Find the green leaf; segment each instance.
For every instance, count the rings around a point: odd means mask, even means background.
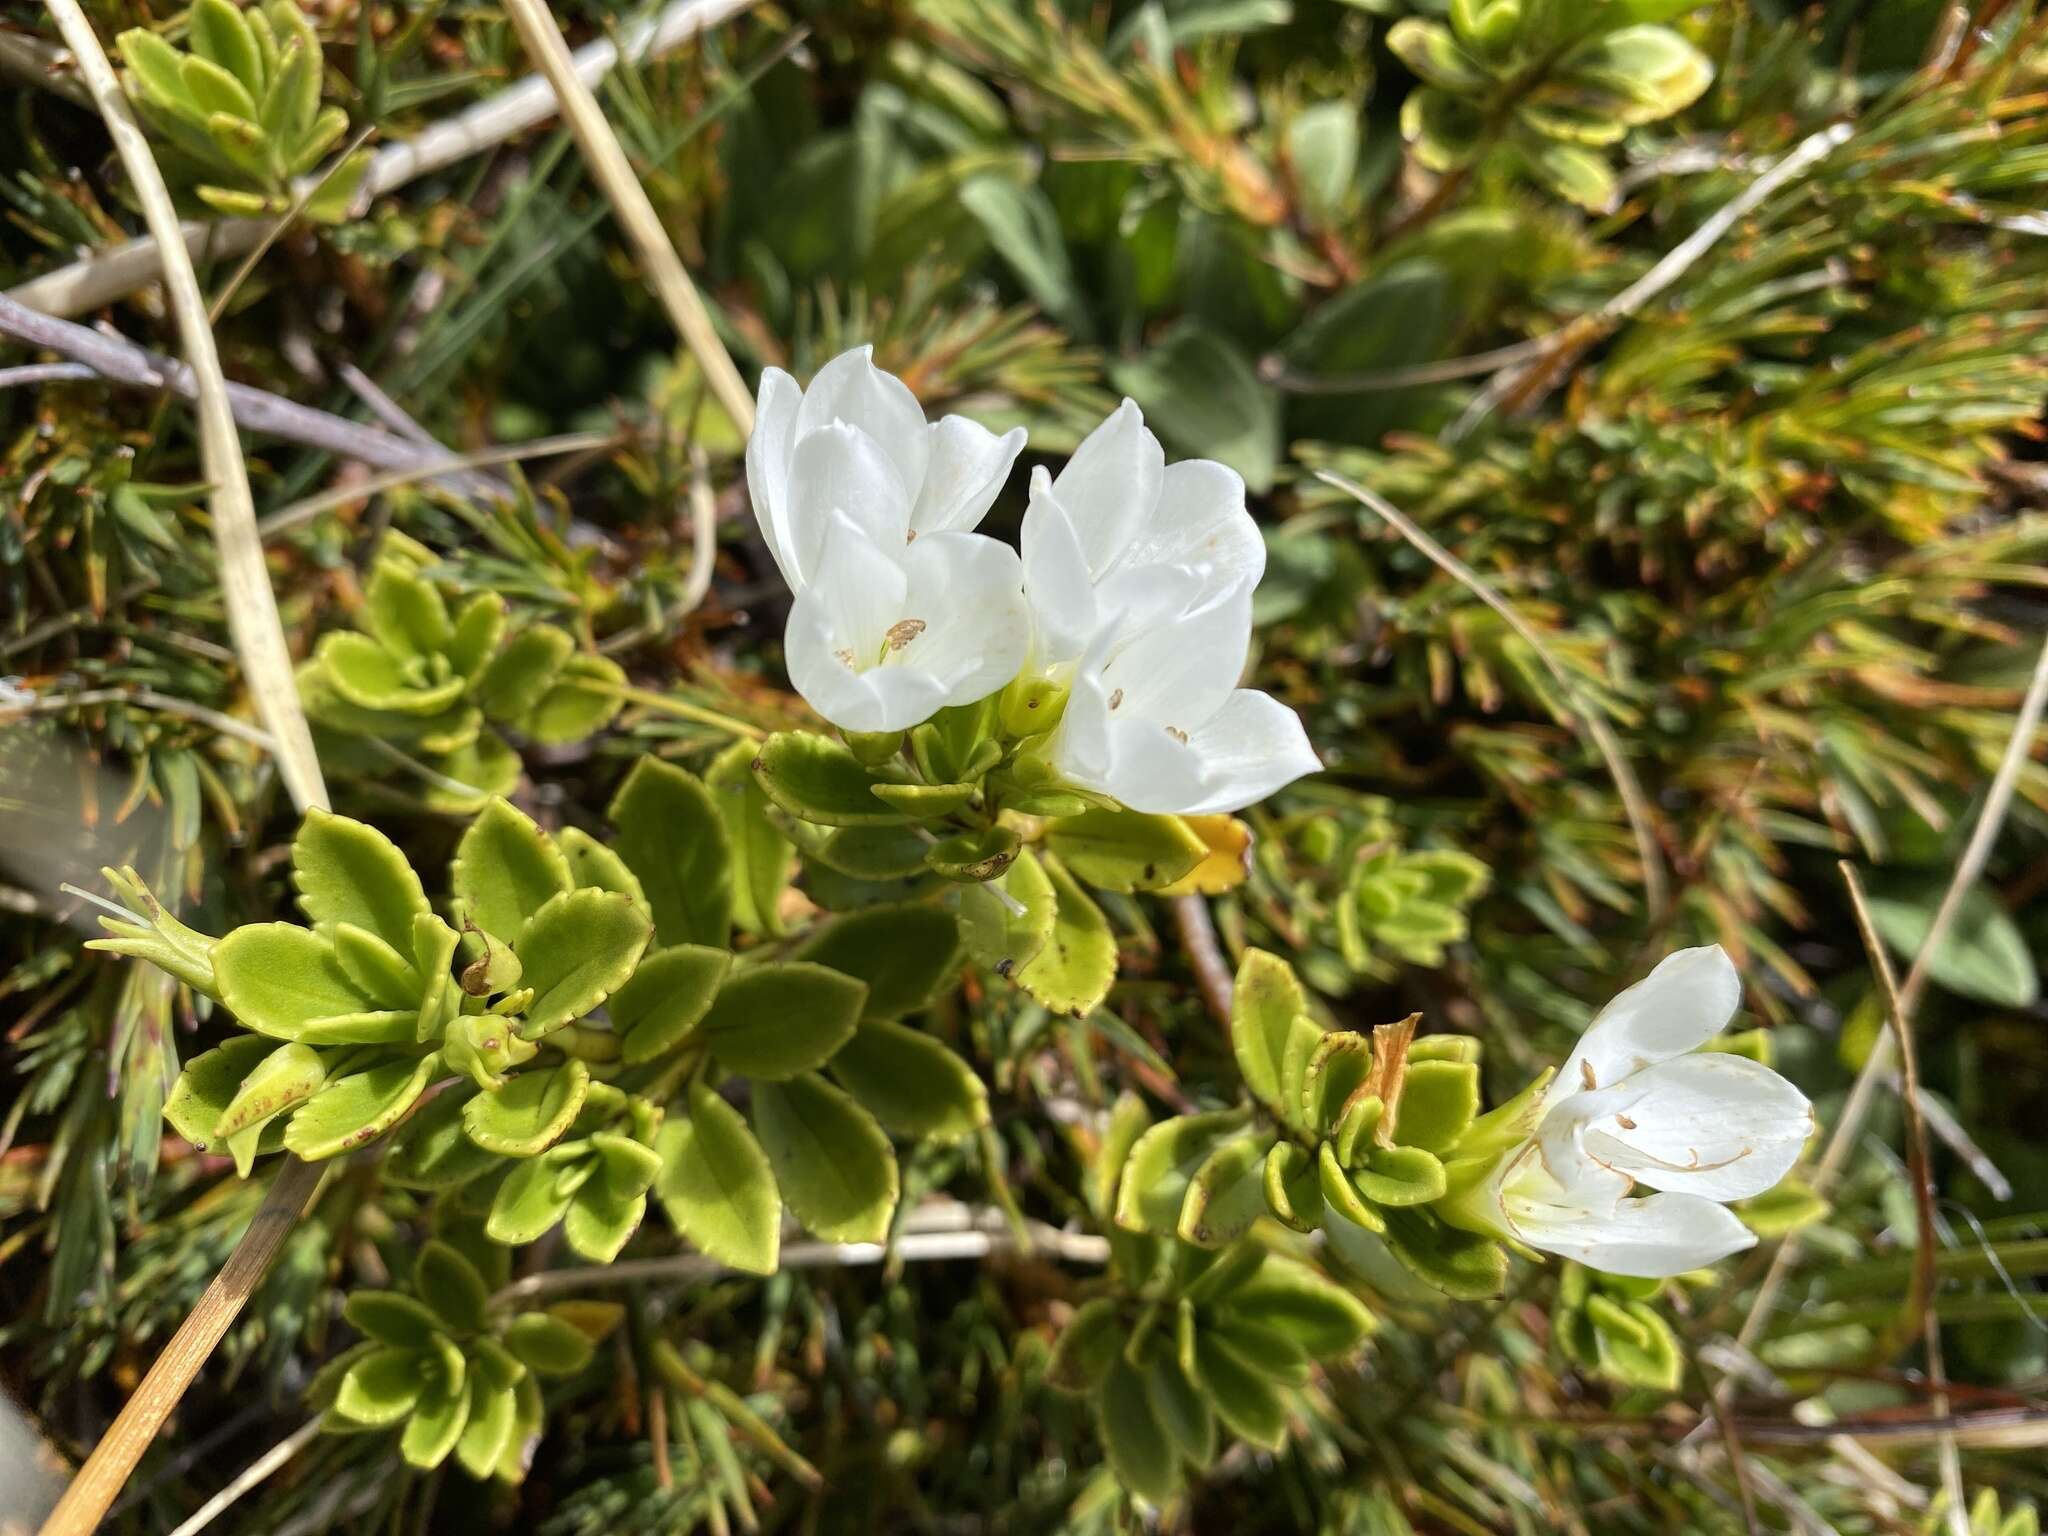
[[[411,1349],[424,1348],[431,1342],[441,1326],[434,1312],[415,1298],[393,1291],[364,1290],[352,1293],[343,1304],[343,1316],[359,1332],[380,1343]]]
[[[1443,1164],[1432,1154],[1419,1146],[1398,1146],[1390,1148],[1373,1147],[1363,1166],[1353,1168],[1350,1175],[1364,1197],[1380,1206],[1415,1206],[1442,1198],[1448,1186]]]
[[[607,815],[619,834],[615,847],[641,883],[654,917],[657,940],[663,946],[691,943],[723,947],[729,938],[734,900],[732,857],[725,822],[709,790],[694,775],[652,757],[639,759],[612,801]]]
[[[255,101],[249,89],[225,69],[203,57],[189,54],[180,59],[180,72],[187,95],[203,113],[213,116],[225,115],[253,126],[257,115]]]
[[[389,1061],[357,1073],[330,1080],[322,1090],[296,1110],[284,1133],[284,1147],[304,1160],[319,1160],[362,1147],[387,1131],[409,1111],[442,1066],[437,1052],[418,1059]]]
[[[1252,1093],[1290,1125],[1306,1126],[1307,1118],[1301,1104],[1300,1083],[1288,1080],[1286,1066],[1290,1041],[1302,1035],[1302,1060],[1323,1032],[1307,1017],[1307,1000],[1290,966],[1280,958],[1259,949],[1247,949],[1238,971],[1233,990],[1231,1044],[1241,1072]]]
[[[1120,1483],[1131,1492],[1155,1505],[1165,1503],[1179,1489],[1180,1479],[1177,1451],[1154,1411],[1144,1375],[1120,1357],[1111,1366],[1096,1397],[1096,1411],[1105,1454]]]
[[[1019,857],[998,881],[962,888],[958,901],[962,941],[975,960],[1002,977],[1012,977],[1044,949],[1053,934],[1056,917],[1056,897],[1051,880],[1033,855],[1027,852]]]
[[[1140,358],[1109,362],[1110,381],[1140,404],[1147,420],[1163,439],[1185,452],[1201,454],[1238,472],[1251,492],[1263,495],[1273,484],[1282,446],[1280,398],[1270,385],[1260,378],[1253,361],[1230,336],[1190,317],[1177,322]]]
[[[1226,1142],[1210,1155],[1191,1178],[1175,1229],[1182,1240],[1203,1248],[1218,1248],[1242,1235],[1265,1209],[1264,1166],[1268,1150],[1273,1144],[1271,1132],[1244,1136]]]
[[[986,882],[997,878],[1013,863],[1021,846],[1019,834],[1007,827],[998,825],[958,834],[929,846],[924,861],[929,868],[948,879],[966,883]]]
[[[497,1187],[491,1201],[484,1230],[491,1241],[510,1247],[533,1243],[562,1221],[576,1193],[570,1179],[570,1170],[549,1157],[535,1156],[517,1163]],[[581,1165],[573,1171],[588,1176],[592,1170]]]
[[[132,92],[139,85],[144,95],[165,110],[196,119],[199,115],[198,105],[185,86],[182,74],[182,54],[146,27],[124,30],[116,39],[117,48],[133,77],[129,84]]]
[[[1448,1060],[1418,1060],[1411,1054],[1402,1083],[1394,1136],[1398,1142],[1441,1154],[1449,1151],[1470,1127],[1479,1112],[1480,1080],[1478,1063]]]
[[[164,1103],[163,1116],[177,1132],[201,1151],[214,1150],[216,1125],[247,1077],[276,1047],[269,1039],[240,1035],[187,1061]]]
[[[512,1386],[495,1386],[482,1379],[479,1372],[471,1371],[468,1386],[470,1400],[468,1420],[455,1448],[456,1461],[473,1477],[480,1481],[488,1479],[505,1453],[513,1433],[517,1396]]]
[[[573,890],[575,883],[567,862],[552,840],[528,817],[501,798],[493,798],[461,837],[451,868],[451,884],[463,915],[498,943],[511,945],[531,917],[556,895]]]
[[[539,624],[520,631],[501,647],[484,667],[476,683],[475,698],[486,714],[495,720],[513,722],[537,707],[574,651],[575,641],[566,631],[551,625]]]
[[[553,896],[527,922],[516,938],[515,950],[521,965],[521,984],[535,992],[518,1032],[526,1039],[537,1039],[596,1008],[631,976],[654,931],[651,922],[627,895],[585,887]]]
[[[386,711],[409,716],[433,716],[455,704],[465,690],[462,678],[450,678],[431,685],[417,681],[401,660],[365,634],[343,631],[324,636],[314,654],[320,675],[344,701],[367,711]]]
[[[797,958],[822,965],[867,983],[866,1016],[892,1019],[925,1007],[959,963],[961,952],[960,926],[952,914],[927,902],[873,908],[844,916],[830,923],[796,952]]]
[[[714,1058],[728,1070],[759,1080],[790,1079],[824,1064],[850,1038],[862,1014],[867,992],[865,983],[813,962],[793,961],[761,965],[733,976],[721,989],[700,1030]]]
[[[386,1180],[402,1187],[433,1191],[456,1189],[501,1165],[498,1155],[478,1146],[465,1131],[462,1114],[474,1091],[464,1085],[453,1085],[441,1091],[411,1116],[398,1131],[379,1171]]]
[[[569,826],[556,835],[555,842],[568,863],[576,888],[594,888],[626,895],[644,910],[648,910],[644,891],[638,879],[617,853],[579,828]]]
[[[356,1019],[380,1014],[378,1000],[356,983],[339,962],[332,943],[311,930],[284,923],[246,924],[224,937],[213,951],[213,969],[223,1003],[249,1030],[283,1040],[305,1039],[321,1021]],[[411,1038],[411,1022],[408,1017],[403,1038]]]
[[[1427,1211],[1391,1209],[1385,1213],[1385,1242],[1396,1258],[1418,1278],[1447,1295],[1460,1300],[1480,1300],[1499,1295],[1505,1285],[1508,1265],[1505,1249],[1491,1239],[1450,1227]]]
[[[438,589],[423,577],[395,562],[379,561],[366,588],[362,624],[389,653],[406,658],[437,656],[447,652],[455,635],[445,603]]]
[[[455,672],[465,678],[475,678],[495,651],[504,629],[506,610],[504,598],[495,592],[484,592],[470,599],[455,618],[446,650],[449,662]]]
[[[1323,1198],[1327,1206],[1354,1224],[1376,1234],[1384,1233],[1386,1222],[1380,1212],[1364,1199],[1358,1187],[1338,1160],[1335,1149],[1329,1141],[1323,1141],[1317,1150],[1317,1170]]]
[[[1250,1114],[1243,1109],[1172,1118],[1151,1127],[1135,1143],[1121,1173],[1115,1217],[1117,1224],[1132,1230],[1161,1234],[1174,1234],[1193,1178],[1222,1141],[1246,1124]]]
[[[604,728],[621,711],[624,701],[618,692],[628,681],[622,668],[607,657],[577,653],[569,657],[538,701],[513,722],[517,730],[542,746],[558,746],[585,740]]]
[[[916,818],[881,801],[872,791],[879,783],[847,748],[812,732],[785,732],[773,734],[760,744],[752,769],[767,799],[789,814],[810,822],[835,826],[877,826],[901,824]]]
[[[898,1164],[885,1134],[858,1102],[809,1072],[785,1082],[755,1083],[753,1097],[753,1124],[789,1208],[816,1237],[832,1242],[880,1242],[885,1236],[899,1193]]]
[[[1099,908],[1067,871],[1054,861],[1045,867],[1054,895],[1054,917],[1051,934],[1036,955],[1013,974],[1016,981],[1036,1000],[1053,1012],[1085,1017],[1101,1004],[1117,972],[1117,948],[1115,937]],[[1015,867],[1022,868],[1031,856],[1021,855]]]
[[[470,1401],[465,1377],[445,1370],[430,1377],[400,1437],[400,1455],[407,1464],[426,1471],[438,1467],[455,1448],[467,1423]],[[460,1354],[455,1355],[455,1364],[461,1365]]]
[[[1122,893],[1157,889],[1185,877],[1208,853],[1207,845],[1178,817],[1096,809],[1052,823],[1044,843],[1081,881],[1098,888]]]
[[[251,1070],[213,1128],[213,1138],[228,1142],[235,1157],[238,1175],[247,1178],[258,1144],[257,1134],[277,1116],[310,1099],[323,1085],[327,1074],[319,1054],[307,1045],[293,1043],[277,1047]]]
[[[373,1426],[395,1423],[411,1411],[420,1396],[424,1385],[417,1350],[384,1346],[359,1358],[343,1377],[334,1405],[336,1411],[356,1423]]]
[[[446,1329],[461,1333],[480,1331],[485,1325],[489,1294],[482,1275],[457,1249],[442,1241],[430,1240],[423,1246],[414,1267],[414,1287],[419,1296]]]
[[[1410,16],[1397,21],[1386,33],[1386,46],[1418,77],[1428,84],[1461,96],[1481,92],[1488,84],[1488,75],[1483,66],[1460,46],[1450,30],[1438,22]]]
[[[1120,1358],[1127,1338],[1126,1323],[1120,1303],[1113,1297],[1098,1297],[1079,1306],[1057,1339],[1046,1369],[1046,1383],[1059,1391],[1092,1392],[1108,1373],[1112,1363]]]
[[[517,1359],[537,1375],[559,1377],[575,1374],[589,1364],[594,1348],[589,1338],[572,1324],[546,1312],[525,1312],[514,1318],[505,1333],[504,1344]]]
[[[521,1072],[496,1093],[480,1093],[463,1106],[463,1121],[468,1134],[477,1145],[500,1155],[531,1158],[556,1142],[568,1129],[585,1101],[590,1079],[588,1068],[579,1060],[571,1057],[559,1067]]]
[[[1183,1460],[1205,1470],[1214,1460],[1218,1450],[1216,1417],[1206,1398],[1182,1370],[1173,1349],[1163,1347],[1155,1350],[1145,1373],[1147,1392],[1155,1415]]]
[[[940,1042],[919,1031],[889,1022],[870,1020],[862,1024],[831,1059],[830,1074],[860,1101],[891,1134],[956,1141],[989,1122],[986,1087],[966,1062]]]
[[[2039,975],[2027,943],[2014,919],[1983,884],[1966,891],[1947,934],[1928,962],[1927,975],[1949,991],[1997,1007],[2016,1009],[2032,1007],[2039,995]],[[1867,900],[1872,923],[1885,945],[1902,965],[1911,966],[1924,946],[1945,889],[1945,881],[1916,880],[1881,884]]]
[[[1361,1093],[1372,1068],[1371,1045],[1365,1036],[1354,1031],[1337,1031],[1320,1036],[1302,1074],[1300,1098],[1308,1126],[1328,1137],[1336,1132],[1354,1095]]]
[[[682,1237],[719,1262],[750,1273],[773,1274],[778,1260],[782,1204],[768,1157],[738,1111],[710,1089],[698,1082],[690,1087],[687,1116],[670,1115],[657,1134],[655,1148],[663,1164],[654,1192]]]
[[[949,784],[927,785],[878,781],[871,785],[870,793],[883,803],[897,808],[913,820],[932,821],[948,817],[972,803],[979,792],[978,786],[970,784]]]
[[[664,1056],[688,1040],[710,1009],[733,959],[726,950],[683,944],[644,956],[630,979],[612,995],[608,1011],[613,1027],[621,1038],[621,1059],[627,1064],[639,1064]]]
[[[422,1001],[422,994],[429,990],[406,957],[383,940],[351,923],[337,924],[329,934],[336,960],[347,976],[383,1009],[411,1010]]]
[[[1316,1157],[1297,1143],[1281,1140],[1270,1149],[1263,1171],[1263,1182],[1267,1208],[1275,1217],[1294,1230],[1305,1233],[1314,1231],[1322,1222],[1323,1200],[1320,1173]]]
[[[1196,1382],[1225,1424],[1239,1436],[1268,1450],[1279,1450],[1286,1438],[1285,1403],[1280,1391],[1269,1377],[1212,1331],[1204,1329],[1198,1336],[1194,1353]]]
[[[795,849],[768,818],[770,803],[751,771],[755,750],[751,742],[735,742],[714,760],[703,781],[724,821],[733,862],[733,923],[745,932],[773,937],[783,931],[779,908],[794,865]]]
[[[860,880],[879,881],[908,877],[924,869],[927,842],[914,828],[904,827],[853,827],[834,830],[809,854],[830,868]]]
[[[1219,1305],[1219,1315],[1236,1317],[1266,1325],[1289,1335],[1313,1359],[1324,1360],[1346,1355],[1356,1348],[1375,1326],[1371,1311],[1357,1297],[1298,1261],[1268,1253],[1252,1277],[1233,1288]]]

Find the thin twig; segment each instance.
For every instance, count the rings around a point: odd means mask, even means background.
[[[1535,653],[1569,700],[1566,719],[1577,724],[1592,742],[1613,779],[1637,845],[1643,876],[1646,908],[1651,922],[1661,921],[1669,901],[1669,884],[1663,856],[1655,837],[1649,803],[1612,730],[1540,633],[1480,576],[1384,498],[1346,478],[1326,470],[1316,470],[1317,478],[1357,499],[1439,567],[1491,607]]]
[[[91,379],[97,376],[92,369],[80,363],[56,363],[24,365],[0,370],[0,389]]]
[[[914,1213],[906,1222],[906,1230],[888,1244],[806,1242],[782,1246],[777,1272],[802,1269],[871,1266],[887,1261],[918,1262],[985,1258],[994,1253],[1024,1249],[1075,1263],[1097,1265],[1109,1262],[1108,1240],[1093,1234],[1067,1232],[1039,1222],[1028,1222],[1028,1244],[1016,1239],[1002,1212],[949,1205]],[[490,1298],[494,1307],[561,1293],[629,1284],[637,1281],[696,1282],[739,1273],[706,1254],[690,1253],[670,1257],[571,1267],[540,1272],[510,1283]]]
[[[181,240],[169,190],[115,72],[78,0],[50,0],[50,9],[99,109],[154,239],[163,247],[165,290],[194,379],[202,472],[210,484],[209,507],[229,628],[244,679],[260,719],[275,741],[274,757],[293,803],[302,810],[329,804],[258,536],[252,493],[206,307],[189,254]]]
[[[260,1485],[297,1455],[319,1432],[323,1417],[316,1416],[263,1454],[169,1534],[172,1536],[196,1536],[249,1492]]]
[[[1505,401],[1516,397],[1529,404],[1567,357],[1635,313],[1674,284],[1738,223],[1787,183],[1818,163],[1852,136],[1854,125],[1844,122],[1814,132],[1756,178],[1641,277],[1597,309],[1542,338],[1537,353],[1510,361],[1475,397],[1442,436],[1453,444],[1463,439]]]
[[[41,1527],[40,1536],[90,1536],[134,1467],[256,1287],[285,1238],[295,1228],[319,1186],[324,1166],[286,1157],[250,1225],[223,1266],[144,1377]]]
[[[615,432],[586,432],[558,436],[451,456],[428,463],[395,469],[352,484],[342,485],[293,503],[264,517],[258,527],[266,541],[301,526],[324,512],[368,498],[389,490],[436,477],[450,468],[472,468],[616,446],[621,439]]]
[[[1918,1230],[1913,1280],[1906,1303],[1907,1314],[1917,1310],[1932,1395],[1931,1411],[1945,1417],[1950,1410],[1939,1320],[1932,1305],[1936,1284],[1935,1264],[1939,1242],[1933,1199],[1928,1132],[1922,1115],[1917,1060],[1910,1027],[1889,958],[1871,920],[1861,883],[1853,864],[1844,859],[1839,865],[1864,947],[1877,979],[1901,1063],[1910,1177],[1912,1181]],[[1945,1433],[1938,1442],[1938,1461],[1948,1502],[1947,1513],[1951,1536],[1969,1536],[1966,1503],[1954,1435]]]
[[[0,293],[0,336],[33,348],[56,352],[85,366],[106,382],[153,393],[168,391],[190,401],[198,396],[196,376],[188,365],[150,351],[111,330],[93,328],[45,314]],[[440,447],[426,449],[394,434],[303,405],[249,385],[229,382],[225,391],[236,422],[246,430],[308,446],[379,469],[428,464],[448,456]]]
[[[36,36],[0,29],[0,72],[25,84],[44,89],[89,109],[93,100],[84,83],[70,66],[70,60],[64,50]]]
[[[754,402],[716,329],[711,317],[590,87],[582,79],[566,42],[543,0],[508,0],[505,6],[525,49],[554,88],[559,107],[594,179],[607,197],[653,289],[696,362],[711,393],[744,438],[753,432]]]
[[[1228,961],[1222,950],[1205,898],[1198,894],[1189,893],[1172,897],[1170,904],[1183,951],[1195,973],[1199,990],[1210,1012],[1223,1028],[1227,1040],[1231,1027],[1234,996],[1234,978]]]
[[[231,736],[274,754],[276,741],[269,732],[223,712],[146,687],[106,687],[76,693],[39,693],[24,707],[27,713],[49,713],[104,703],[116,703],[149,709],[193,720],[218,733]],[[0,706],[0,716],[13,712],[14,706]]]
[[[475,104],[407,142],[387,145],[371,160],[358,196],[359,207],[420,177],[491,148],[556,115],[555,90],[545,77],[533,74]],[[155,242],[147,239],[122,242],[16,286],[6,294],[27,307],[55,316],[76,316],[110,304],[160,280],[163,268]],[[622,51],[630,60],[662,56],[700,33],[751,8],[759,0],[673,0],[657,18],[624,28],[620,45],[606,39],[588,45],[575,54],[577,77],[593,85],[615,67]],[[188,221],[180,227],[188,250],[218,258],[238,255],[254,247],[271,227],[269,220]]]

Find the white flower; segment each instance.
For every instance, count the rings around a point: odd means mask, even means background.
[[[1295,713],[1263,692],[1235,687],[1249,650],[1251,589],[1244,584],[1204,597],[1202,572],[1171,566],[1136,572],[1126,608],[1092,639],[1074,672],[1064,713],[1051,743],[1051,762],[1070,783],[1108,795],[1134,811],[1191,814],[1236,811],[1321,766]]]
[[[1675,952],[1601,1011],[1539,1103],[1535,1135],[1508,1153],[1481,1193],[1491,1207],[1483,1224],[1531,1246],[1613,1274],[1662,1278],[1709,1264],[1753,1245],[1756,1238],[1724,1204],[1769,1191],[1790,1171],[1814,1125],[1810,1104],[1793,1084],[1759,1062],[1729,1054],[1694,1052],[1723,1028],[1740,1003],[1741,983],[1730,959],[1718,945]],[[1636,1182],[1661,1192],[1631,1197]]]
[[[778,369],[764,371],[747,461],[750,492],[763,537],[795,595],[784,642],[792,683],[809,703],[836,726],[855,731],[896,731],[919,723],[944,706],[972,702],[1006,685],[1023,665],[1030,631],[1019,558],[1008,546],[970,531],[991,505],[1024,441],[1021,429],[1000,437],[959,416],[928,425],[914,397],[899,380],[874,368],[865,346],[827,363],[805,391]]]
[[[747,481],[762,535],[792,591],[800,593],[817,578],[830,516],[837,510],[886,548],[932,532],[973,530],[991,506],[1026,439],[1021,427],[998,437],[971,420],[953,415],[929,425],[913,393],[898,379],[872,366],[872,347],[863,346],[827,362],[805,390],[781,369],[765,368],[757,396],[757,421],[746,450]]]
[[[848,515],[832,514],[812,583],[797,594],[784,639],[788,670],[797,690],[822,716],[844,729],[871,732],[902,730],[926,720],[941,707],[972,702],[1000,689],[1017,674],[1027,651],[1030,631],[1017,555],[1003,543],[971,532],[936,532],[892,548],[875,543]]]
[[[1148,592],[1146,571],[1176,566],[1196,575],[1203,595],[1254,587],[1264,570],[1265,546],[1246,506],[1243,479],[1221,463],[1198,459],[1165,465],[1163,451],[1135,403],[1127,399],[1082,443],[1057,478],[1035,468],[1021,538],[1027,589],[1035,625],[1033,666],[1048,671],[1076,661],[1110,621]]]

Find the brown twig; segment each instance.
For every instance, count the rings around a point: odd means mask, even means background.
[[[86,1536],[96,1529],[135,1465],[255,1289],[286,1236],[294,1229],[319,1185],[324,1166],[287,1157],[235,1250],[131,1395],[42,1526],[40,1536]]]
[[[1234,992],[1234,978],[1227,958],[1223,952],[1206,901],[1201,895],[1191,893],[1172,897],[1170,904],[1183,949],[1196,976],[1200,992],[1209,1010],[1223,1028],[1227,1041],[1231,1027]]]
[[[1842,860],[1838,866],[1844,880],[1860,935],[1879,985],[1901,1064],[1910,1176],[1912,1180],[1918,1232],[1913,1278],[1903,1312],[1909,1319],[1916,1312],[1933,1393],[1932,1410],[1942,1417],[1950,1412],[1939,1320],[1931,1306],[1936,1283],[1936,1262],[1939,1240],[1935,1218],[1928,1134],[1921,1110],[1917,1059],[1911,1031],[1889,958],[1871,920],[1859,876],[1850,861]],[[1939,1440],[1939,1461],[1948,1504],[1948,1518],[1952,1536],[1968,1536],[1966,1502],[1953,1435]]]

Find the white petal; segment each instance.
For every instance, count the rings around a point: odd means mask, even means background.
[[[909,586],[904,617],[922,620],[924,627],[908,642],[892,650],[883,670],[912,669],[931,675],[940,686],[944,705],[977,701],[1007,684],[1021,670],[1032,632],[1022,589],[1023,570],[1017,553],[995,539],[969,532],[942,532],[922,536],[909,547],[903,562]]]
[[[1611,1213],[1562,1207],[1535,1207],[1511,1200],[1508,1205],[1515,1235],[1528,1244],[1607,1273],[1646,1278],[1664,1278],[1709,1265],[1754,1245],[1757,1237],[1720,1203],[1688,1194],[1662,1193],[1647,1197],[1620,1200]]]
[[[1189,746],[1201,764],[1202,794],[1195,802],[1173,808],[1180,814],[1206,814],[1238,811],[1261,800],[1299,778],[1323,769],[1296,712],[1261,691],[1234,689],[1219,712],[1190,736]]]
[[[862,711],[873,690],[856,685],[856,680],[876,665],[884,651],[888,629],[903,614],[908,578],[890,551],[872,542],[843,513],[830,516],[814,580],[799,592],[791,611],[785,636],[786,663],[794,686],[827,720],[850,729],[884,729],[888,727],[856,724],[851,715]]]
[[[1652,1187],[1722,1201],[1746,1199],[1776,1186],[1797,1160],[1814,1124],[1810,1103],[1789,1081],[1757,1061],[1723,1053],[1688,1055],[1648,1067],[1602,1093],[1579,1098],[1626,1097],[1587,1121],[1583,1144],[1593,1158]],[[1568,1099],[1552,1116],[1573,1107]]]
[[[1047,670],[1075,660],[1100,630],[1101,620],[1085,552],[1071,518],[1052,490],[1052,479],[1042,466],[1032,472],[1029,503],[1022,522],[1020,539],[1025,585],[1036,632],[1033,647],[1033,665]]]
[[[1251,638],[1251,592],[1241,588],[1213,596],[1201,607],[1172,623],[1140,622],[1136,614],[1124,620],[1125,643],[1113,649],[1101,671],[1117,718],[1146,720],[1186,736],[1201,728],[1225,705],[1245,666]]]
[[[1110,796],[1132,810],[1170,815],[1198,801],[1204,793],[1202,765],[1195,751],[1154,721],[1119,718],[1098,700],[1090,700],[1081,719],[1075,719],[1079,689],[1070,700],[1053,748],[1053,761],[1069,782]],[[1098,718],[1105,764],[1094,770],[1083,755],[1090,736],[1088,715]]]
[[[1244,482],[1234,470],[1214,461],[1188,460],[1165,467],[1160,495],[1150,515],[1137,528],[1118,560],[1118,568],[1152,565],[1182,565],[1202,573],[1212,591],[1236,585],[1255,586],[1262,575],[1266,558],[1265,544],[1246,506]]]
[[[1718,944],[1678,951],[1666,957],[1649,975],[1614,998],[1592,1022],[1557,1077],[1546,1101],[1553,1104],[1572,1093],[1613,1084],[1640,1068],[1689,1053],[1724,1028],[1741,1001],[1741,981],[1731,961]]]
[[[1110,572],[1139,528],[1149,522],[1158,501],[1164,474],[1164,453],[1156,437],[1145,427],[1138,407],[1127,398],[1079,447],[1053,484],[1054,493],[1073,519],[1091,570],[1098,578]]]
[[[795,443],[795,423],[802,395],[794,379],[781,369],[770,367],[763,369],[757,398],[756,423],[747,445],[745,459],[750,496],[763,539],[788,584],[795,590],[799,584],[788,517],[790,463]]]
[[[912,512],[911,525],[919,534],[976,528],[1002,488],[1027,437],[1023,428],[1016,428],[999,437],[968,418],[950,415],[928,428],[929,460]]]
[[[870,541],[886,551],[900,547],[908,536],[909,498],[896,466],[872,437],[855,427],[835,422],[798,437],[791,460],[788,552],[796,569],[787,573],[795,590],[816,579],[827,531],[836,513],[845,515]]]
[[[931,445],[924,413],[914,394],[899,379],[874,367],[871,346],[862,346],[840,355],[820,369],[804,393],[796,424],[798,438],[837,421],[860,429],[873,439],[895,464],[909,500],[916,500],[925,478]]]

